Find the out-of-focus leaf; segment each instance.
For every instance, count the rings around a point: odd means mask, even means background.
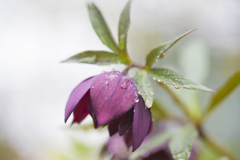
[[[168,117],[172,115],[169,115],[168,111],[164,108],[162,103],[160,103],[155,100],[154,100],[153,104],[151,108],[152,114],[152,118],[155,120],[166,118],[170,118]]]
[[[105,45],[111,49],[114,53],[118,53],[118,46],[116,44],[115,40],[114,40],[110,31],[100,11],[94,3],[90,2],[89,4],[88,2],[88,9],[91,22],[94,29],[100,39],[104,45]]]
[[[130,23],[130,12],[131,0],[129,0],[122,12],[120,16],[118,27],[119,48],[126,57],[127,51],[127,34],[129,29]]]
[[[192,126],[184,126],[176,131],[172,136],[169,143],[169,146],[174,159],[177,160],[188,160],[188,159],[190,156],[192,145],[192,144],[194,140],[197,136],[197,132],[195,128]]]
[[[153,64],[153,63],[157,62],[157,59],[160,59],[164,57],[165,52],[166,52],[176,43],[181,39],[190,33],[196,30],[197,29],[193,29],[179,36],[174,39],[169,41],[170,42],[166,42],[162,44],[161,44],[152,50],[148,53],[145,67],[146,69],[150,69]]]
[[[143,70],[139,70],[138,73],[137,71],[134,77],[139,93],[143,98],[145,102],[145,104],[149,109],[152,106],[154,97],[154,93],[151,83],[148,78],[147,72]]]
[[[217,91],[217,94],[213,95],[211,99],[210,103],[207,109],[207,113],[210,113],[213,109],[217,107],[217,105],[233,91],[240,83],[240,71],[237,71],[234,75],[230,77],[226,83]]]
[[[101,65],[108,65],[112,64],[119,63],[121,62],[119,56],[115,54],[110,52],[104,51],[87,51],[80,53],[69,58],[61,62],[65,62],[82,63],[94,64]]]
[[[206,91],[207,92],[213,92],[214,94],[214,91],[206,87],[191,80],[181,74],[178,73],[172,70],[163,68],[153,68],[155,69],[151,69],[148,73],[153,79],[159,81],[157,82],[162,82],[165,84],[173,85],[176,89],[182,88],[194,90]]]
[[[159,147],[160,146],[166,142],[170,137],[172,132],[170,131],[163,131],[165,132],[160,132],[160,133],[153,137],[148,141],[144,144],[138,149],[130,155],[130,159],[134,159],[143,155],[149,152],[149,151]]]

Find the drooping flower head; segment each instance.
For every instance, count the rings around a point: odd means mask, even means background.
[[[134,80],[123,74],[117,71],[113,71],[109,72],[106,72],[94,77],[90,77],[79,84],[72,92],[67,103],[65,111],[65,123],[73,111],[74,118],[72,123],[76,122],[80,123],[89,113],[93,119],[94,124],[95,128],[108,125],[109,131],[110,136],[118,132],[126,137],[126,142],[129,146],[133,146],[133,151],[137,149],[141,144],[150,129],[151,123],[151,114],[150,110],[145,105],[144,101],[140,95],[138,95],[138,91],[136,86]]]

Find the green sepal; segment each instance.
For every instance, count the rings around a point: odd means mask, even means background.
[[[110,52],[104,51],[86,51],[75,55],[61,62],[67,62],[80,63],[84,63],[100,65],[108,65],[112,64],[121,63],[121,59],[115,54]]]
[[[217,94],[213,95],[207,108],[207,112],[208,114],[214,109],[218,106],[218,104],[228,96],[229,96],[234,89],[240,84],[240,71],[238,71],[228,79],[225,83],[217,92]]]
[[[131,0],[129,0],[125,6],[120,16],[119,22],[118,25],[118,33],[119,47],[120,51],[121,49],[121,54],[124,56],[128,56],[126,55],[127,53],[127,36],[130,24],[130,14]]]
[[[164,56],[165,52],[166,52],[176,43],[181,39],[190,33],[196,30],[197,29],[193,29],[179,36],[174,39],[159,45],[148,53],[146,62],[145,69],[150,69],[154,63],[156,63],[158,59],[162,59]]]
[[[165,84],[172,85],[177,89],[181,88],[193,90],[198,90],[202,91],[211,92],[215,93],[216,92],[204,86],[193,81],[181,74],[169,69],[163,68],[153,68],[147,73],[154,79],[152,80],[157,80],[158,82],[162,82]]]
[[[174,159],[175,160],[187,160],[189,159],[192,147],[192,144],[194,140],[197,136],[198,134],[195,128],[196,127],[190,126],[192,125],[188,125],[180,128],[172,134],[169,144],[169,147]]]
[[[144,70],[140,70],[137,72],[136,73],[134,77],[139,93],[143,98],[145,102],[145,104],[149,109],[152,106],[154,98],[154,93],[151,83],[149,79],[146,71]]]
[[[118,53],[119,51],[118,47],[107,25],[100,11],[96,5],[94,3],[90,2],[89,4],[88,2],[88,9],[91,22],[94,29],[100,39],[104,45],[105,45],[111,49],[114,53]]]

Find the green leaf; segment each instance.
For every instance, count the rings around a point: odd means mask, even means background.
[[[184,126],[176,131],[172,136],[169,143],[169,146],[174,159],[177,160],[188,160],[188,159],[190,156],[192,145],[192,144],[194,140],[197,136],[197,132],[195,128],[192,126]]]
[[[171,135],[171,131],[162,131],[164,132],[160,132],[149,140],[150,141],[145,141],[147,142],[140,147],[140,148],[135,151],[130,155],[130,159],[134,159],[143,155],[147,153],[149,153],[150,150],[157,148],[162,145],[169,139]]]
[[[196,30],[197,29],[193,29],[179,36],[174,39],[159,45],[159,46],[150,51],[150,52],[147,56],[146,64],[145,67],[146,69],[150,69],[153,64],[157,62],[157,59],[162,59],[164,56],[165,52],[166,52],[176,43],[181,39],[190,33]]]
[[[110,31],[100,11],[94,3],[88,3],[88,9],[91,22],[94,29],[100,39],[104,45],[105,45],[111,49],[114,53],[118,53],[118,46],[116,44],[115,40],[114,40]]]
[[[82,63],[94,64],[101,65],[108,65],[112,64],[121,63],[120,59],[119,59],[118,55],[115,54],[110,52],[104,51],[87,51],[80,53],[69,58],[61,62],[65,62]]]
[[[122,53],[126,55],[127,53],[127,34],[129,29],[130,23],[130,12],[131,0],[129,0],[122,12],[120,16],[118,27],[119,48],[122,52]]]
[[[183,88],[193,90],[197,90],[209,92],[214,92],[212,93],[216,92],[204,86],[193,81],[189,79],[183,75],[176,72],[172,70],[163,68],[153,68],[155,69],[151,69],[148,74],[155,80],[156,80],[159,82],[163,82],[164,84],[173,85],[176,89]]]
[[[147,72],[143,70],[139,70],[138,73],[137,71],[134,77],[139,93],[143,98],[145,102],[145,104],[149,109],[152,106],[154,98],[154,93],[151,83],[148,78]]]
[[[213,109],[217,107],[217,105],[233,91],[240,83],[240,70],[238,71],[228,79],[226,83],[217,91],[217,94],[213,95],[211,99],[210,103],[207,110],[207,113],[210,113]]]

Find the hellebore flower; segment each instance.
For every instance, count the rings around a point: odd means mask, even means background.
[[[131,154],[128,149],[126,142],[125,136],[119,136],[118,134],[114,134],[116,135],[111,136],[109,140],[104,148],[102,152],[102,156],[107,156],[107,155],[119,160],[128,160]],[[174,160],[174,159],[169,148],[169,142],[167,139],[165,142],[160,144],[154,148],[149,149],[151,150],[146,151],[141,155],[136,159],[143,160]],[[144,146],[150,142],[154,137],[165,130],[173,127],[176,126],[176,123],[168,122],[156,122],[158,123],[154,123],[153,128],[150,134],[148,134],[143,143],[142,147],[146,147]],[[190,160],[196,160],[197,158],[197,151],[196,146],[193,146],[191,152],[189,159]]]
[[[133,151],[135,151],[141,144],[151,127],[151,114],[150,110],[145,105],[144,101],[140,95],[138,95],[138,91],[136,86],[134,80],[125,75],[117,71],[113,71],[109,72],[106,72],[96,76],[88,78],[79,84],[72,92],[68,100],[65,111],[65,123],[73,111],[74,118],[72,123],[80,123],[89,113],[93,119],[94,125],[95,128],[108,125],[110,136],[118,132],[119,131],[120,136],[125,134],[126,140],[129,146],[133,145]]]

